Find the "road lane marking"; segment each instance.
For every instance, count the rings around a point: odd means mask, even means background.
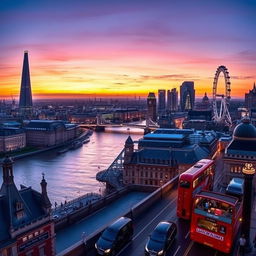
[[[174,256],[177,254],[181,247],[180,244],[177,249],[173,255]]]
[[[149,226],[162,212],[176,200],[176,198],[175,198],[167,205],[166,206],[166,207],[162,209],[156,217],[149,222],[147,226],[146,226],[134,237],[133,238],[131,242],[130,242],[125,246],[116,254],[117,256],[124,252],[131,243],[133,241]]]
[[[185,237],[185,239],[187,239],[190,233],[190,232],[189,230]]]
[[[155,216],[142,230],[135,236],[134,237],[132,240],[134,241],[140,234],[144,232],[144,231],[148,226],[152,224],[152,222],[156,219],[170,206],[176,199],[175,197],[167,206],[166,204],[166,207],[161,210],[158,215]]]
[[[191,241],[183,256],[187,256],[191,249],[194,243],[195,242]]]

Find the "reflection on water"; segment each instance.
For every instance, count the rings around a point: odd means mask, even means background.
[[[75,150],[71,150],[63,154],[58,155],[56,150],[14,161],[14,177],[17,187],[21,184],[27,186],[31,186],[36,190],[41,191],[40,184],[42,176],[41,173],[44,173],[48,184],[48,194],[52,203],[57,202],[57,203],[64,202],[64,200],[70,200],[83,194],[90,192],[99,192],[103,185],[96,181],[95,177],[98,170],[102,170],[108,167],[113,161],[123,148],[125,140],[128,136],[126,128],[117,128],[126,131],[126,134],[116,133],[110,131],[103,133],[98,133],[94,132],[90,138],[90,142]],[[142,130],[138,129],[133,130],[128,132],[137,133],[130,136],[135,140],[136,140],[142,136]],[[2,175],[0,175],[0,183],[2,183]],[[141,135],[137,134],[138,131]]]

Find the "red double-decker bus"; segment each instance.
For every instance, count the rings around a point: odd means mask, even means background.
[[[193,210],[192,214],[190,232],[190,236],[191,240],[195,241],[202,244],[209,246],[215,249],[225,253],[230,253],[234,241],[239,229],[242,219],[242,204],[237,197],[227,195],[214,192],[206,191],[201,191],[195,196]]]
[[[196,164],[180,175],[179,179],[178,192],[177,213],[177,217],[185,219],[190,219],[191,217],[192,206],[193,198],[199,191],[203,190],[212,190],[214,181],[215,169],[214,161],[207,159],[202,159],[196,163]]]

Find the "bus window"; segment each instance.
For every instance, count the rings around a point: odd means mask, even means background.
[[[180,183],[180,187],[186,188],[190,188],[190,182],[188,181],[182,181],[181,179]]]
[[[206,229],[210,231],[216,232],[217,234],[218,230],[218,224],[208,220],[204,219],[198,219],[198,227],[200,227]]]

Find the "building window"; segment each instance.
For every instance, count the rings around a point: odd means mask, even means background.
[[[150,178],[153,178],[153,174],[154,173],[150,172]]]
[[[158,178],[158,174],[159,173],[155,172],[155,178]]]
[[[145,175],[145,177],[148,177],[148,172],[146,170]]]
[[[33,251],[30,251],[26,253],[26,256],[33,256]]]
[[[23,205],[22,202],[16,202],[16,211],[22,210],[23,209]]]
[[[163,173],[161,171],[160,175],[160,179],[164,178],[163,177]]]
[[[139,172],[141,173],[141,177],[143,177],[143,171]]]
[[[134,171],[132,171],[132,176],[134,176]]]
[[[39,256],[46,256],[45,251],[45,247],[43,246],[39,248]]]

